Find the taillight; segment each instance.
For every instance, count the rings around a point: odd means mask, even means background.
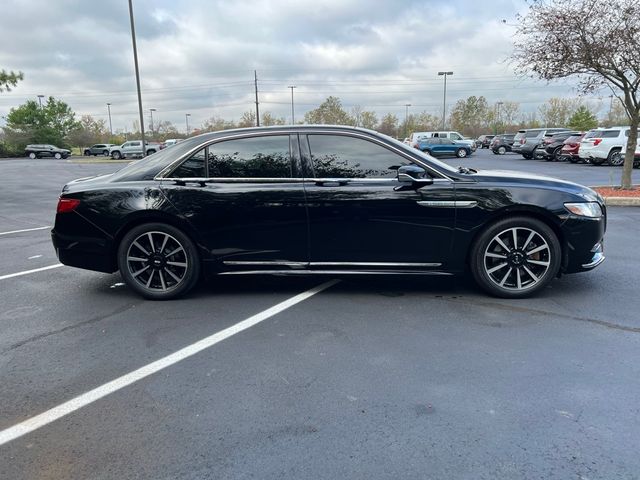
[[[604,139],[600,138],[596,138],[592,140],[594,141],[593,142],[594,146],[595,146],[599,145],[602,141]]]
[[[58,202],[57,209],[57,214],[70,212],[76,209],[80,203],[80,200],[76,199],[66,198],[60,198]]]

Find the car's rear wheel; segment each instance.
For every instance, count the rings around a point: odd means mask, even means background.
[[[522,153],[523,158],[526,159],[532,159],[532,155],[530,154],[528,154]]]
[[[467,155],[467,150],[463,148],[459,148],[456,152],[456,156],[459,158],[465,158]]]
[[[555,148],[552,155],[553,155],[553,160],[556,161],[562,161],[561,155],[562,156],[561,151],[562,153],[562,147],[560,146]]]
[[[471,250],[470,265],[474,278],[481,288],[493,295],[505,298],[523,298],[534,294],[547,286],[558,273],[561,262],[561,249],[559,240],[553,230],[546,224],[536,219],[527,217],[512,217],[497,222],[481,233]]]
[[[90,156],[91,154],[90,150],[86,149],[88,150],[84,150],[83,154],[85,155],[83,156]]]
[[[104,156],[109,156],[109,151],[107,150],[103,150],[103,152],[102,152]]]
[[[502,146],[500,146],[499,148],[498,146],[497,153],[500,155],[505,155],[506,153],[506,147]]]
[[[200,272],[200,262],[195,246],[188,236],[173,226],[161,223],[151,223],[138,226],[129,231],[123,238],[118,249],[118,264],[121,275],[129,287],[147,299],[161,300],[171,299],[185,294],[197,283]]]
[[[55,153],[54,156],[55,159],[60,159],[62,158],[62,154],[60,153]]]
[[[30,152],[28,155],[30,159],[35,159],[37,158],[37,154],[33,152]]]
[[[616,151],[611,152],[607,160],[609,165],[614,166],[619,166],[623,165],[624,161],[624,155],[620,150],[616,150]]]
[[[118,159],[122,158],[122,156],[120,152],[118,151],[113,151],[111,155],[113,159],[119,160]]]

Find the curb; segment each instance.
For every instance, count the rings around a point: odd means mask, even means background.
[[[633,206],[640,207],[640,197],[604,197],[606,206]]]
[[[100,160],[95,160],[84,157],[86,158],[66,159],[67,163],[82,164],[107,164],[114,163],[112,164],[125,163],[129,163],[132,161],[127,159],[121,160],[108,159]]]

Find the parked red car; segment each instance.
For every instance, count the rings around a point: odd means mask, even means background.
[[[580,141],[582,140],[586,133],[583,133],[578,135],[574,135],[568,138],[563,142],[563,146],[559,156],[561,160],[567,160],[573,163],[577,163],[583,160],[578,155],[580,145]]]

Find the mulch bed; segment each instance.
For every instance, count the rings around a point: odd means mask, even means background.
[[[624,190],[619,187],[593,187],[593,191],[594,189],[604,197],[633,197],[640,198],[640,186],[635,186],[630,190]]]

